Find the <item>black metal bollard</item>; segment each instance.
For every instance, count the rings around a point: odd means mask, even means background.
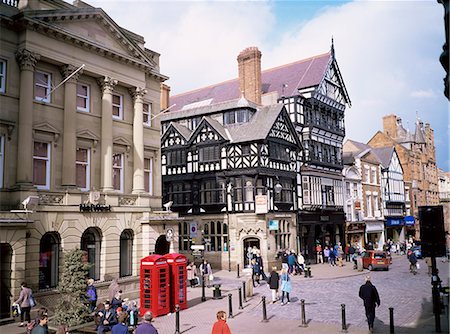
[[[230,294],[232,293],[228,294],[229,308],[229,318],[233,318],[232,300],[232,294]]]
[[[301,299],[301,327],[308,327],[307,323],[306,322],[305,305],[305,300],[303,299]]]
[[[180,334],[180,317],[179,312],[180,310],[179,305],[176,305],[175,307],[176,315],[175,322],[176,320],[175,327],[176,327],[175,330],[175,334]]]
[[[342,314],[342,333],[347,333],[347,329],[345,308],[345,304],[341,304]]]
[[[239,296],[239,309],[243,309],[242,295],[242,291],[241,287],[238,288]]]
[[[240,278],[240,266],[241,265],[237,264],[237,278]]]
[[[202,275],[202,294],[201,301],[204,302],[206,301],[205,292],[205,275]]]
[[[263,314],[263,318],[262,322],[268,322],[267,316],[266,303],[266,297],[264,296],[262,296],[262,300]]]
[[[390,326],[390,334],[394,334],[394,309],[395,308],[391,307],[389,309]]]
[[[308,277],[311,278],[312,278],[311,269],[311,267],[308,267]]]
[[[308,276],[308,267],[305,266],[304,273],[304,277],[307,278]]]
[[[246,302],[247,302],[246,295],[246,282],[244,281],[242,282],[243,294],[243,301]]]

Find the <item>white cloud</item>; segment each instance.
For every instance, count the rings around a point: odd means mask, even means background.
[[[147,47],[161,53],[161,72],[171,78],[168,82],[174,94],[237,77],[237,54],[247,46],[258,46],[263,54],[262,63],[264,68],[276,66],[328,51],[332,36],[334,36],[337,59],[352,102],[352,107],[346,113],[346,129],[348,138],[366,142],[382,125],[382,116],[391,113],[399,114],[406,123],[414,124],[417,110],[422,119],[434,128],[436,139],[448,144],[446,132],[448,103],[442,92],[444,71],[439,62],[444,36],[443,7],[433,1],[358,1],[325,8],[307,22],[302,16],[297,25],[290,20],[287,31],[275,31],[284,18],[276,16],[275,7],[283,4],[279,2],[181,2],[127,1],[124,7],[124,1],[88,0],[88,2],[104,9],[118,24],[145,37]],[[448,161],[448,145],[437,146],[438,162]],[[298,1],[298,13],[302,11],[303,2]]]

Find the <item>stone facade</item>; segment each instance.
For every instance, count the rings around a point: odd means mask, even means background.
[[[53,289],[57,283],[64,250],[79,248],[87,250],[88,260],[94,265],[90,274],[100,283],[121,276],[120,282],[130,285],[130,294],[137,294],[136,283],[139,272],[139,260],[150,253],[177,249],[177,242],[170,244],[165,241],[165,232],[171,225],[176,226],[176,214],[161,211],[160,123],[158,118],[152,119],[152,114],[159,113],[161,84],[167,77],[159,73],[159,54],[144,47],[144,38],[120,27],[100,9],[96,9],[78,0],[72,5],[62,1],[35,0],[27,2],[20,1],[20,8],[13,2],[0,2],[1,16],[0,61],[4,72],[0,101],[2,108],[0,120],[1,173],[0,196],[0,242],[2,253],[1,272],[2,318],[9,316],[9,302],[18,296],[21,281],[26,280],[42,304],[52,306]],[[20,205],[27,197],[30,202],[27,206]]]

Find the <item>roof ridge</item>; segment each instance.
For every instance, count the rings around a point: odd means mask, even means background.
[[[266,72],[290,66],[294,64],[296,64],[316,59],[324,56],[328,54],[330,54],[329,50],[328,52],[323,53],[318,55],[312,56],[305,59],[303,59],[291,62],[287,64],[280,65],[275,67],[264,70],[261,72]]]

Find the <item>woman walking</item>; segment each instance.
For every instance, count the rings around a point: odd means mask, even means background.
[[[281,299],[282,305],[286,305],[286,303],[284,302],[284,298],[286,294],[287,300],[287,304],[291,303],[290,302],[290,298],[289,295],[292,289],[291,280],[291,279],[288,272],[284,269],[283,268],[281,275],[281,285],[282,295]]]
[[[21,290],[19,298],[15,301],[15,304],[19,304],[21,309],[20,319],[21,323],[20,322],[19,327],[21,327],[25,326],[24,322],[24,318],[29,324],[31,321],[30,313],[31,307],[30,300],[32,297],[32,291],[31,289],[27,287],[27,283],[22,281],[21,286]]]
[[[269,279],[269,285],[272,295],[272,303],[276,303],[277,299],[278,299],[279,279],[279,274],[276,272],[277,268],[275,267],[273,267]]]

